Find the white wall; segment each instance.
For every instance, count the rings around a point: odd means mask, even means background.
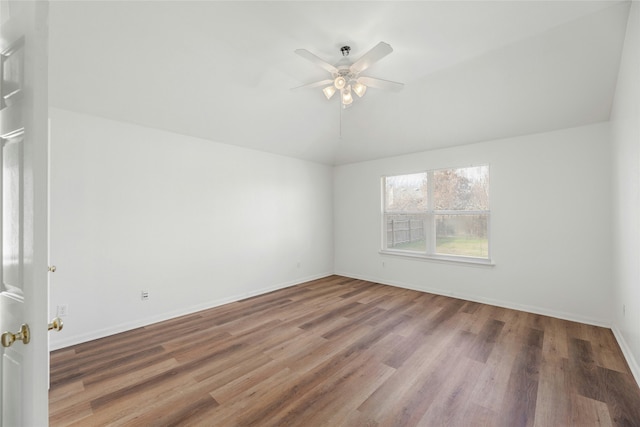
[[[333,269],[332,212],[332,167],[317,164],[56,109],[51,109],[51,263],[57,266],[57,272],[51,276],[51,311],[54,316],[57,305],[69,305],[63,331],[51,335],[51,348],[58,348],[270,290],[331,274]],[[143,302],[140,297],[141,290],[148,290],[151,298]]]
[[[547,133],[513,138],[336,167],[334,178],[334,208],[335,270],[339,274],[448,295],[601,325],[610,325],[611,271],[610,132],[607,123]],[[381,176],[406,173],[435,168],[464,166],[490,163],[491,241],[493,267],[482,267],[393,257],[379,254],[381,235]]]
[[[625,42],[612,113],[613,156],[613,188],[614,197],[613,212],[614,234],[614,262],[613,313],[612,328],[625,354],[636,379],[640,384],[640,81],[640,4],[633,2],[630,11]]]

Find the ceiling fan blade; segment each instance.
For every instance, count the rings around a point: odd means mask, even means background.
[[[392,47],[388,44],[384,42],[380,42],[374,47],[366,53],[353,64],[351,65],[350,69],[355,75],[365,70],[378,61],[389,54],[393,51]]]
[[[300,56],[310,61],[328,71],[333,74],[338,73],[338,69],[334,66],[328,63],[320,58],[309,51],[305,49],[296,49],[294,52]]]
[[[370,77],[361,76],[357,80],[361,83],[369,87],[395,91],[400,91],[405,85],[402,83],[386,80]]]
[[[326,79],[328,80],[323,80],[311,83],[296,87],[292,88],[291,90],[305,89],[309,88],[313,88],[326,85],[333,84],[333,79]]]

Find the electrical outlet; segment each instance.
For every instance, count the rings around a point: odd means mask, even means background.
[[[141,300],[143,300],[144,301],[149,299],[149,291],[142,290],[141,293]]]
[[[57,308],[57,316],[59,317],[63,317],[67,315],[68,315],[68,305],[66,304],[62,304],[64,305],[58,305]]]

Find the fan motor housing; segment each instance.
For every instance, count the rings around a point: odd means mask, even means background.
[[[357,76],[350,71],[350,66],[346,65],[340,65],[342,66],[337,66],[338,70],[338,73],[334,73],[333,76],[334,79],[340,76],[344,77],[347,82],[356,78]]]

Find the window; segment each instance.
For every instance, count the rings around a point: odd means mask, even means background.
[[[485,165],[464,168],[433,170],[412,174],[383,177],[383,251],[390,253],[403,253],[409,255],[444,259],[489,262],[489,167]]]

